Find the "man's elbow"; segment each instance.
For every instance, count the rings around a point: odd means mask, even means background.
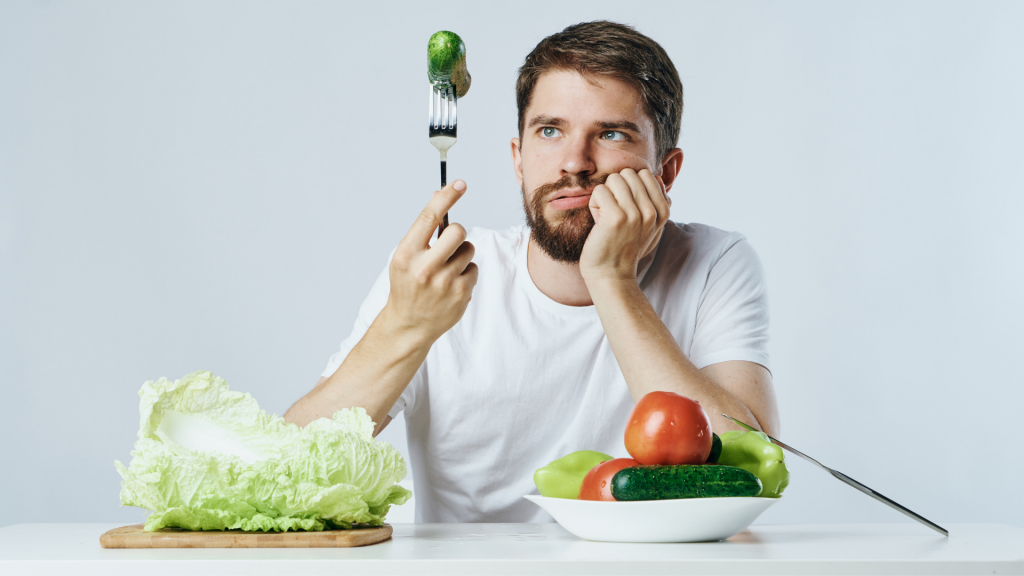
[[[777,410],[769,410],[767,414],[756,414],[755,417],[761,431],[770,436],[778,438],[781,431],[781,426],[779,416]]]
[[[303,417],[299,408],[300,401],[292,405],[292,406],[283,416],[284,421],[287,423],[294,424],[300,427],[304,427],[310,420]]]
[[[289,409],[283,416],[284,422],[291,424],[295,424],[301,427],[300,423],[295,416],[293,409]]]

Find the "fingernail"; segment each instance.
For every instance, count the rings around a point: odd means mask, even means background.
[[[458,180],[453,183],[453,188],[458,191],[463,192],[466,188],[466,184],[463,180]]]

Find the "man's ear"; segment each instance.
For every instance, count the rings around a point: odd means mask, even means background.
[[[511,150],[515,173],[521,188],[523,186],[522,163],[521,148],[520,150],[521,143],[519,138],[512,138],[510,143],[511,145]]]
[[[666,193],[670,190],[681,168],[683,160],[683,154],[682,150],[678,148],[674,148],[667,153],[661,165],[661,178],[665,185]]]

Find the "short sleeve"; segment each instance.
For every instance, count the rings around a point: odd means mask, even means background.
[[[752,247],[741,235],[732,234],[719,257],[710,270],[698,310],[690,358],[698,369],[720,362],[739,360],[754,362],[770,370],[768,351],[769,310],[765,277],[761,261]]]
[[[389,271],[389,266],[385,266],[372,287],[369,293],[361,305],[351,332],[341,343],[339,351],[331,356],[321,377],[328,378],[340,367],[349,353],[363,337],[372,323],[387,303],[390,290]],[[392,418],[396,417],[399,413],[412,406],[415,396],[415,392],[423,378],[425,368],[421,365],[408,386],[389,413]],[[390,264],[390,256],[388,262]]]

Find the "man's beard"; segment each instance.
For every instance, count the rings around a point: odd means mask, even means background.
[[[532,231],[532,238],[544,252],[556,261],[575,264],[579,262],[584,245],[595,223],[589,207],[585,206],[562,211],[560,220],[553,224],[544,217],[544,200],[554,192],[566,188],[579,188],[591,190],[596,186],[604,183],[608,174],[593,178],[586,175],[580,177],[567,175],[555,182],[542,185],[535,190],[530,201],[523,188],[523,206],[527,222]]]

